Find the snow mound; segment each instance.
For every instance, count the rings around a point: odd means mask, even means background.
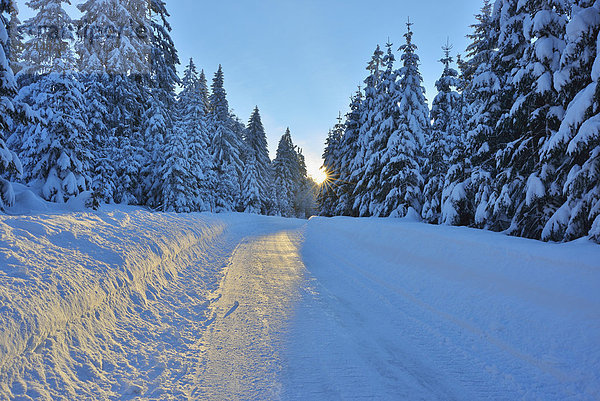
[[[417,211],[412,207],[409,207],[406,216],[405,216],[400,220],[407,222],[420,222],[422,221],[421,217]]]
[[[190,217],[171,214],[154,214],[140,209],[119,207],[105,207],[97,213],[76,212],[19,216],[0,216],[0,369],[14,361],[23,353],[34,351],[52,336],[80,318],[94,313],[99,306],[108,303],[119,304],[119,299],[126,297],[142,304],[155,297],[161,288],[178,275],[176,260],[182,258],[193,247],[209,244],[222,234],[226,225],[222,220],[203,214]],[[50,207],[30,191],[17,188],[18,206],[9,209],[8,214],[23,210],[50,211]],[[82,203],[78,201],[60,207],[68,210],[82,207]],[[58,205],[51,209],[56,212]]]

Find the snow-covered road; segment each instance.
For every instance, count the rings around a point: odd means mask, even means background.
[[[219,299],[214,308],[214,320],[201,340],[206,349],[206,359],[198,373],[204,384],[192,395],[197,399],[224,400],[240,400],[245,399],[262,400],[281,399],[281,372],[284,362],[282,358],[283,342],[298,290],[302,284],[304,269],[299,252],[299,230],[289,230],[243,240],[233,253],[225,276],[219,288]]]
[[[356,399],[459,400],[591,400],[600,399],[600,247],[584,240],[564,245],[548,244],[462,228],[431,226],[404,220],[311,218],[310,222],[236,214],[179,216],[155,214],[131,209],[91,213],[0,217],[0,399],[95,400],[99,399],[174,400],[352,400]]]
[[[403,400],[600,400],[600,247],[584,241],[563,245],[548,244],[463,228],[432,226],[408,221],[363,219],[316,219],[309,221],[301,251],[307,271],[302,300],[298,304],[286,349],[287,374],[283,399],[357,400],[362,399]]]

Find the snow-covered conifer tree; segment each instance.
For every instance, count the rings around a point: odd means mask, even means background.
[[[559,70],[561,54],[565,46],[563,38],[567,19],[566,0],[534,0],[518,3],[513,10],[512,18],[519,21],[507,27],[507,33],[512,34],[508,41],[500,41],[500,52],[505,57],[515,54],[519,57],[512,62],[507,83],[512,97],[510,107],[499,120],[499,132],[506,144],[496,155],[499,170],[496,178],[497,186],[495,193],[497,197],[495,212],[496,228],[507,229],[512,234],[534,238],[539,238],[545,222],[549,218],[548,214],[552,209],[547,200],[548,193],[543,182],[551,178],[553,174],[549,165],[540,166],[540,147],[558,128],[563,111],[558,102],[558,95],[554,87],[553,79],[554,73]],[[522,32],[517,33],[513,28],[522,24]]]
[[[243,145],[242,140],[233,129],[234,122],[231,116],[224,86],[224,76],[221,65],[214,76],[210,98],[211,109],[210,118],[210,127],[212,131],[211,148],[215,172],[217,181],[215,197],[215,206],[218,211],[231,211],[235,209],[241,191],[240,187],[242,170],[241,151]]]
[[[205,112],[208,115],[211,109],[210,102],[209,97],[210,99],[210,92],[208,86],[207,81],[204,70],[201,70],[198,79],[198,88],[201,97],[203,101]]]
[[[24,164],[25,180],[40,188],[41,195],[47,200],[62,202],[90,188],[91,180],[90,157],[90,139],[84,107],[83,87],[74,72],[75,64],[71,48],[72,36],[71,31],[72,21],[62,6],[63,1],[55,0],[33,0],[28,4],[37,14],[25,23],[30,29],[36,27],[31,37],[24,45],[24,69],[21,74],[29,74],[28,83],[19,93],[19,101],[26,103],[33,110],[32,114],[37,117],[33,124],[22,124],[17,131],[21,138],[21,153]]]
[[[19,18],[19,9],[16,0],[5,0],[6,4],[6,9],[5,13],[9,13],[10,17],[4,15],[8,24],[6,28],[8,35],[8,47],[6,55],[10,61],[13,72],[15,76],[18,75],[22,68],[21,61],[21,57],[24,47],[24,33],[22,28],[22,24]]]
[[[196,210],[197,204],[197,178],[194,176],[192,167],[190,162],[188,145],[189,141],[185,131],[184,132],[178,124],[174,129],[168,131],[164,146],[164,164],[159,166],[160,176],[162,183],[162,195],[161,210],[169,212],[188,213]]]
[[[181,84],[182,89],[178,97],[178,127],[187,139],[189,165],[194,181],[189,184],[188,192],[193,199],[194,203],[191,210],[198,211],[210,210],[212,198],[211,189],[215,185],[212,168],[212,160],[209,149],[208,126],[208,119],[205,96],[202,91],[201,83],[194,63],[191,58],[189,63],[184,72]]]
[[[326,144],[324,152],[322,156],[323,160],[323,164],[321,168],[326,172],[328,179],[323,183],[319,189],[319,195],[317,200],[319,205],[319,214],[326,216],[334,216],[339,199],[339,189],[338,185],[340,170],[339,165],[341,153],[341,143],[344,131],[344,127],[342,118],[340,113],[338,121],[334,129],[330,130],[326,140]]]
[[[96,163],[95,188],[102,193],[105,201],[110,201],[111,196],[115,202],[139,204],[143,197],[141,169],[148,157],[144,147],[144,139],[142,133],[142,122],[147,96],[144,88],[148,83],[142,78],[150,73],[151,36],[147,33],[151,31],[149,12],[150,3],[146,0],[88,0],[78,5],[83,15],[79,22],[77,50],[79,54],[80,68],[85,75],[87,104],[97,109],[89,111],[93,119],[91,124],[97,126],[93,130],[95,145],[100,154],[95,159]],[[115,180],[111,179],[111,169],[114,170]],[[109,190],[114,184],[114,191]]]
[[[561,102],[567,110],[559,128],[544,145],[542,151],[542,159],[544,163],[553,166],[553,179],[547,184],[548,190],[559,203],[542,231],[542,239],[559,241],[576,239],[589,234],[595,241],[600,242],[600,71],[600,0],[582,0],[572,7],[571,18],[566,28],[566,47],[561,58],[561,67],[554,75],[554,84],[560,95]]]
[[[289,217],[294,216],[294,201],[298,187],[300,174],[299,156],[292,141],[290,130],[288,128],[280,140],[275,158],[273,162],[274,176],[274,181],[276,192],[276,210],[278,215]]]
[[[424,202],[422,216],[427,222],[454,224],[458,222],[457,206],[460,201],[464,201],[464,197],[457,199],[451,195],[465,195],[464,189],[455,191],[457,185],[452,181],[453,175],[449,170],[464,169],[461,158],[464,157],[463,142],[461,135],[461,97],[455,90],[459,84],[457,71],[451,67],[453,59],[450,53],[453,47],[448,43],[443,47],[444,57],[439,61],[445,66],[442,75],[436,83],[438,93],[432,103],[431,116],[433,120],[433,125],[426,141],[426,149],[427,161],[425,169],[427,179],[424,189]],[[444,187],[447,180],[448,186]],[[448,172],[448,180],[445,179]]]
[[[250,152],[247,157],[244,168],[242,188],[242,205],[244,213],[253,213],[257,214],[261,212],[262,203],[261,200],[261,190],[258,179],[258,172],[256,160],[253,152]]]
[[[294,148],[296,155],[295,164],[293,168],[294,193],[293,204],[294,216],[297,218],[308,218],[312,216],[316,208],[316,183],[307,176],[307,170],[304,156],[301,149],[296,146]]]
[[[386,43],[387,52],[383,59],[383,64],[386,68],[381,75],[381,80],[375,101],[375,108],[376,112],[373,122],[372,134],[368,144],[368,158],[365,158],[365,169],[364,176],[369,177],[366,181],[366,194],[362,204],[368,203],[368,214],[374,216],[387,216],[391,211],[387,210],[387,197],[394,189],[391,183],[383,173],[390,161],[389,156],[393,155],[388,148],[388,142],[398,127],[399,121],[399,114],[398,103],[400,96],[397,83],[398,72],[394,70],[395,59],[391,43]]]
[[[37,82],[21,90],[21,96],[28,100],[35,99],[35,104],[30,105],[37,112],[38,122],[21,127],[23,138],[22,157],[24,161],[25,180],[37,187],[41,188],[41,195],[48,200],[61,203],[78,194],[89,189],[91,185],[90,146],[90,137],[82,107],[84,103],[83,86],[77,81],[72,73],[59,73],[53,72],[45,75]]]
[[[255,107],[247,125],[245,136],[246,146],[249,160],[255,159],[256,180],[258,185],[260,205],[259,212],[266,214],[268,213],[271,181],[272,181],[271,166],[265,129],[264,129],[258,107]]]
[[[150,74],[144,76],[146,82],[145,91],[146,102],[142,128],[146,153],[148,158],[143,172],[144,180],[144,192],[146,203],[152,207],[161,207],[160,203],[163,198],[160,167],[164,162],[164,146],[173,146],[166,143],[167,138],[172,138],[171,132],[174,128],[173,114],[176,108],[175,87],[179,83],[176,67],[179,62],[176,48],[170,35],[171,27],[167,20],[169,16],[164,0],[150,0],[149,5],[150,9],[149,30],[151,49],[149,58],[150,64]]]
[[[352,180],[352,163],[357,156],[359,149],[360,117],[363,99],[360,87],[357,93],[351,98],[350,111],[346,116],[346,120],[344,126],[344,133],[340,142],[339,161],[339,178],[337,184],[339,191],[339,199],[334,214],[337,215],[354,215],[353,210],[354,199],[353,195],[355,184]]]
[[[461,86],[463,90],[463,116],[466,120],[467,144],[466,155],[472,172],[463,181],[459,178],[455,181],[457,185],[462,184],[466,186],[469,203],[472,204],[469,214],[473,214],[474,224],[478,227],[485,227],[491,218],[490,207],[490,198],[493,188],[496,166],[495,153],[498,148],[498,139],[494,133],[501,109],[501,74],[498,68],[497,45],[498,30],[499,24],[497,18],[493,18],[492,11],[492,6],[489,1],[485,1],[480,13],[476,15],[477,23],[472,26],[473,32],[469,37],[472,41],[467,48],[467,60],[461,63]]]
[[[355,214],[359,216],[369,216],[370,197],[367,189],[369,182],[373,177],[369,177],[365,172],[367,160],[370,158],[369,151],[369,143],[371,139],[375,134],[376,126],[375,121],[378,111],[376,108],[376,101],[380,87],[382,70],[381,72],[383,52],[378,45],[367,67],[370,74],[365,80],[365,96],[361,109],[358,153],[352,162],[350,181],[356,183],[352,196],[354,199],[353,209]]]
[[[118,179],[115,167],[118,157],[117,138],[113,135],[114,131],[109,129],[109,111],[110,107],[106,94],[106,85],[109,81],[107,73],[96,72],[80,76],[86,86],[84,95],[89,129],[92,139],[91,147],[93,175],[92,188],[98,200],[107,203],[114,203]]]
[[[1,0],[0,3],[0,210],[7,206],[11,206],[15,201],[11,183],[6,178],[15,175],[20,175],[22,172],[21,164],[17,154],[8,148],[6,141],[8,134],[14,125],[14,120],[16,116],[16,112],[13,99],[16,93],[16,81],[11,68],[9,57],[10,39],[8,35],[9,21],[9,14],[13,5],[11,0]]]
[[[497,27],[497,47],[498,51],[492,61],[492,69],[501,83],[497,104],[499,117],[495,122],[493,134],[487,144],[494,159],[493,185],[487,203],[487,210],[484,214],[488,216],[486,227],[498,231],[512,229],[513,217],[518,206],[513,200],[517,200],[518,194],[525,186],[527,178],[522,175],[518,169],[511,168],[510,153],[519,149],[515,146],[522,133],[526,131],[526,122],[523,118],[516,120],[514,112],[521,106],[516,102],[519,97],[519,76],[513,76],[517,71],[530,43],[525,37],[525,27],[530,18],[524,2],[516,0],[497,0],[494,6],[493,17],[494,23]]]
[[[239,143],[239,154],[241,163],[237,170],[239,180],[238,184],[240,191],[235,197],[235,210],[242,212],[244,211],[243,200],[243,194],[240,192],[243,185],[243,174],[246,157],[250,152],[246,142],[246,126],[242,120],[231,111],[230,116],[232,123],[232,129]]]
[[[421,172],[425,137],[429,135],[430,125],[429,110],[425,96],[425,90],[422,84],[423,79],[419,71],[419,58],[416,52],[417,47],[412,40],[413,33],[411,29],[412,23],[407,23],[406,43],[400,47],[403,65],[397,73],[400,78],[396,85],[398,96],[394,96],[394,105],[399,104],[397,127],[391,135],[388,141],[386,150],[382,157],[383,168],[381,172],[380,181],[382,186],[387,186],[391,189],[386,195],[380,215],[399,217],[405,216],[411,207],[418,213],[422,211],[422,197],[421,188],[423,184],[423,178]]]
[[[78,56],[79,77],[85,87],[84,95],[89,127],[92,138],[91,148],[93,173],[92,188],[97,199],[110,204],[114,201],[118,178],[116,174],[115,165],[118,159],[116,152],[117,148],[117,139],[114,135],[114,131],[110,129],[110,120],[109,87],[110,80],[107,70],[110,49],[115,43],[109,40],[116,38],[108,34],[118,32],[110,15],[110,11],[105,1],[89,0],[77,6],[83,14],[79,22],[78,39],[76,46]]]

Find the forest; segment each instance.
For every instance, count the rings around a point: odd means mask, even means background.
[[[600,242],[600,46],[600,2],[592,0],[486,0],[469,35],[470,43],[463,56],[457,56],[455,69],[450,44],[444,46],[441,61],[443,72],[436,83],[437,93],[429,109],[419,68],[419,59],[410,21],[407,25],[404,44],[400,46],[401,66],[395,67],[395,48],[389,42],[383,50],[378,45],[368,64],[368,76],[352,99],[349,113],[328,133],[323,166],[330,178],[319,194],[319,208],[322,215],[401,217],[412,213],[433,224],[468,226],[504,232],[511,235],[560,242],[585,237]]]
[[[60,203],[82,196],[90,207],[113,203],[144,206],[165,212],[234,211],[305,218],[313,214],[315,185],[307,176],[303,152],[293,144],[289,129],[281,137],[275,159],[270,161],[265,132],[257,106],[246,125],[229,109],[222,66],[216,71],[209,89],[205,73],[190,60],[180,78],[177,73],[178,53],[170,34],[169,14],[163,0],[88,0],[77,4],[81,16],[73,19],[64,6],[71,2],[62,0],[31,0],[26,3],[34,12],[34,17],[21,22],[17,6],[13,0],[0,0],[0,209],[16,202],[12,182],[24,183],[45,200]]]
[[[15,1],[0,0],[0,209],[16,202],[12,183],[25,184],[45,200],[60,203],[83,197],[90,207],[112,203],[136,205],[167,212],[234,211],[306,218],[317,212],[323,216],[402,217],[411,213],[430,223],[476,227],[523,237],[561,242],[587,237],[600,242],[600,58],[598,54],[600,23],[600,2],[591,0],[485,0],[469,35],[470,45],[455,60],[450,43],[443,47],[437,93],[429,106],[424,89],[417,44],[409,19],[402,46],[377,46],[367,66],[368,76],[352,98],[349,111],[328,134],[322,165],[329,179],[319,188],[307,175],[303,153],[293,142],[289,128],[282,136],[274,160],[270,160],[265,132],[257,106],[246,124],[231,111],[227,98],[223,68],[219,66],[209,87],[205,73],[190,59],[180,77],[178,73],[179,57],[172,35],[165,0],[86,0],[77,5],[81,16],[73,19],[65,7],[69,2],[58,0],[29,0],[34,16],[22,22]]]

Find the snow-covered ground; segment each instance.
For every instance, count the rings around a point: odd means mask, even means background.
[[[20,208],[0,217],[0,399],[94,400],[99,399],[289,399],[293,400],[368,399],[489,399],[592,400],[600,398],[600,247],[585,240],[567,244],[548,244],[463,228],[431,226],[407,220],[377,219],[315,218],[305,221],[237,214],[155,214],[138,208],[106,207],[92,213],[73,203],[57,210],[24,191],[18,191]]]
[[[299,399],[522,400],[600,400],[600,247],[586,240],[561,245],[544,243],[465,228],[434,226],[409,221],[341,218],[329,219],[315,218],[307,225],[302,252],[307,271],[302,301],[298,303],[286,352],[288,359],[284,399]]]

